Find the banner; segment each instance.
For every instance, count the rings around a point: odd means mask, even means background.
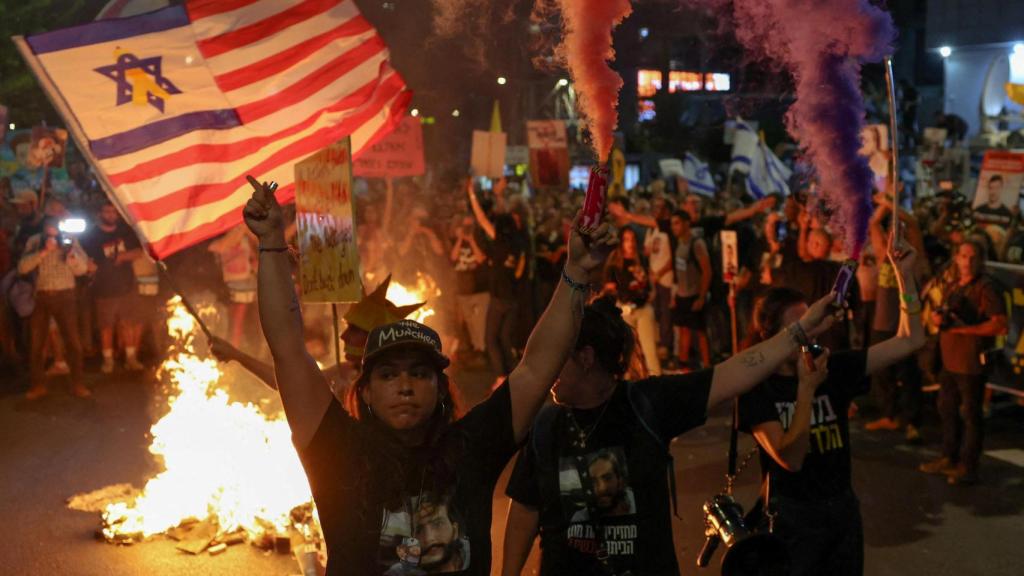
[[[483,176],[493,179],[501,178],[504,174],[504,166],[507,138],[505,133],[486,131],[474,130],[472,140],[471,167],[476,176]]]
[[[392,132],[362,152],[356,159],[354,165],[354,176],[376,178],[387,177],[394,178],[423,175],[425,171],[423,144],[422,123],[418,117],[406,116],[395,128]]]
[[[1021,187],[1024,182],[1024,154],[998,150],[987,150],[984,155],[975,196],[972,204],[974,212],[974,221],[986,229],[997,245],[1001,245],[1006,232],[1013,218],[1011,207],[1018,205]]]
[[[987,272],[998,284],[1003,291],[1002,295],[1007,309],[1009,329],[1008,335],[1002,339],[1002,358],[997,356],[994,362],[988,368],[988,378],[990,383],[1011,388],[1024,392],[1024,341],[1021,337],[1024,329],[1024,266],[990,262],[987,265]]]
[[[358,302],[363,294],[351,198],[352,170],[350,138],[345,138],[295,165],[296,203],[296,217],[300,256],[300,281],[303,302]]]
[[[569,186],[570,180],[569,176],[570,166],[566,128],[564,121],[558,120],[532,120],[527,122],[527,142],[530,152],[530,165],[531,183],[534,188],[543,188],[547,187],[565,189]]]

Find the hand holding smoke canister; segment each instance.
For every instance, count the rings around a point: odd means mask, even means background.
[[[848,292],[855,276],[858,265],[856,260],[849,259],[845,261],[841,267],[836,279],[833,290],[837,295],[834,305],[840,308],[846,308],[849,304],[848,299]]]
[[[607,200],[607,186],[608,168],[601,166],[594,166],[591,171],[585,198],[580,224],[581,230],[591,230],[597,227],[603,218]]]

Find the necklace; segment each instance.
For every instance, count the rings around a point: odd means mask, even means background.
[[[585,432],[576,419],[573,408],[569,407],[567,411],[568,419],[570,427],[570,433],[574,438],[572,443],[575,448],[585,449],[590,437],[596,430],[611,403],[611,397],[604,404],[596,420],[590,428],[589,432]]]

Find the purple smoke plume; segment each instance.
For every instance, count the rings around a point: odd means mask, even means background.
[[[814,166],[827,204],[836,211],[831,223],[843,233],[847,250],[857,257],[865,241],[872,208],[873,175],[866,158],[859,155],[861,129],[865,123],[865,109],[860,90],[861,66],[865,63],[881,61],[892,49],[896,33],[890,14],[866,0],[698,0],[721,14],[730,15],[735,24],[735,35],[752,55],[762,55],[791,73],[796,89],[796,99],[787,116],[788,130],[806,152]]]

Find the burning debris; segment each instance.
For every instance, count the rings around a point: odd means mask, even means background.
[[[291,440],[291,432],[282,414],[267,415],[257,405],[232,401],[219,385],[222,373],[216,361],[196,352],[197,325],[178,298],[169,301],[167,327],[174,343],[170,354],[158,374],[169,386],[168,411],[151,429],[153,439],[149,450],[163,463],[164,470],[148,480],[141,491],[123,483],[71,498],[68,504],[72,509],[102,512],[101,537],[110,543],[131,544],[160,534],[180,542],[177,548],[193,554],[222,552],[230,545],[246,541],[266,549],[308,556],[320,540],[320,530],[307,481]]]

